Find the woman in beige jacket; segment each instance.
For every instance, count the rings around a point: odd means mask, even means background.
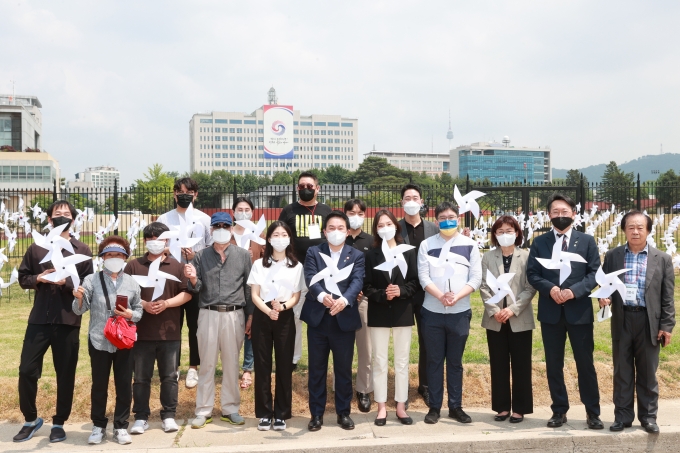
[[[527,281],[526,269],[529,252],[518,247],[523,242],[523,233],[517,221],[512,216],[500,216],[491,229],[491,243],[497,248],[484,254],[482,261],[482,282],[480,293],[484,303],[485,312],[482,318],[482,327],[486,328],[491,372],[492,395],[492,409],[497,412],[495,421],[504,421],[510,416],[510,423],[522,422],[525,414],[533,413],[532,374],[532,331],[535,327],[533,309],[531,301],[537,291]],[[504,273],[514,273],[509,285],[515,297],[515,303],[509,295],[494,304],[486,303],[497,291],[491,291],[487,281],[487,271],[497,278]],[[510,375],[512,363],[512,390],[510,384]]]

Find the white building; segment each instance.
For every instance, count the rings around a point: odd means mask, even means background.
[[[190,172],[210,173],[214,171],[221,170],[240,175],[272,175],[278,172],[292,172],[296,170],[319,169],[337,165],[354,171],[358,165],[358,120],[335,115],[315,114],[306,116],[294,109],[294,159],[264,159],[263,107],[249,114],[238,112],[195,113],[190,121]],[[276,94],[273,88],[269,90],[269,104],[277,104]]]
[[[84,189],[103,188],[113,188],[115,183],[120,188],[120,173],[115,167],[107,166],[89,167],[84,171],[75,174],[75,180],[67,181],[67,188],[73,189],[76,188]]]
[[[10,147],[16,151],[23,151],[28,148],[32,150],[42,148],[42,115],[40,109],[42,105],[36,96],[31,96],[4,94],[0,94],[0,147]]]
[[[431,176],[440,175],[445,172],[449,172],[449,161],[450,157],[448,153],[430,153],[408,152],[378,151],[374,148],[372,151],[363,155],[366,157],[379,157],[387,159],[389,164],[401,169],[420,173],[424,172]]]

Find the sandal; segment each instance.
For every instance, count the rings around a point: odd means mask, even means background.
[[[252,373],[249,371],[245,371],[242,376],[240,387],[240,388],[244,390],[249,388],[252,384]]]

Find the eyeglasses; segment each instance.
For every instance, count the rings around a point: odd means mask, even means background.
[[[298,189],[301,190],[307,189],[312,190],[316,189],[314,184],[298,184]]]
[[[437,220],[441,222],[448,220],[456,220],[459,218],[456,216],[451,216],[447,217],[439,217]]]
[[[191,196],[195,195],[195,192],[191,191],[186,192],[176,191],[175,192],[176,195],[184,194],[193,195]]]
[[[218,223],[211,226],[215,229],[226,229],[230,228],[231,225],[229,225],[225,223]]]

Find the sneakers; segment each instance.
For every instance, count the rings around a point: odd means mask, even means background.
[[[167,418],[162,421],[162,428],[165,433],[175,432],[179,430],[179,428],[174,418]]]
[[[129,432],[132,434],[143,434],[149,427],[147,420],[136,420],[133,425]]]
[[[213,421],[211,416],[209,417],[198,415],[192,422],[191,426],[193,429],[197,429],[204,428],[205,426]]]
[[[436,424],[438,421],[440,417],[440,411],[436,409],[432,408],[431,407],[427,415],[425,416],[424,421],[427,424]]]
[[[266,418],[261,418],[257,427],[258,431],[266,431],[270,430],[272,420],[269,418],[264,417]]]
[[[196,387],[198,383],[198,374],[196,369],[192,368],[191,367],[188,371],[185,383],[186,388],[191,389]]]
[[[285,421],[280,419],[276,419],[274,423],[273,428],[276,431],[282,431],[286,429],[286,425]]]
[[[132,439],[130,435],[127,431],[126,429],[114,429],[112,440],[113,442],[117,442],[122,445],[130,444],[132,441]]]
[[[66,440],[66,434],[62,426],[56,426],[51,429],[50,437],[49,435],[49,441],[52,443],[61,442],[65,440]]]
[[[38,418],[35,422],[35,426],[22,426],[18,434],[13,437],[13,442],[22,442],[30,440],[37,431],[43,424],[43,418]]]
[[[106,438],[106,434],[105,430],[99,427],[95,426],[94,426],[92,430],[92,432],[88,439],[88,444],[100,444],[102,440]]]
[[[224,415],[224,413],[221,417],[221,420],[227,422],[228,422],[234,425],[244,425],[245,421],[243,417],[242,417],[237,413],[233,413],[235,414]]]

